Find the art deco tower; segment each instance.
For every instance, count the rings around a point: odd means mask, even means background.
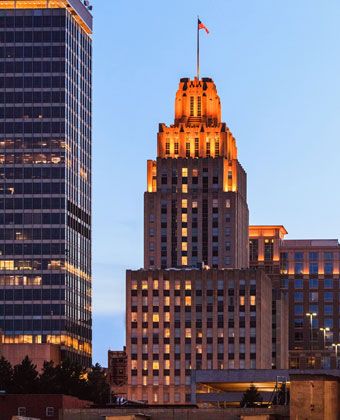
[[[61,346],[62,356],[75,359],[88,366],[91,361],[91,146],[91,127],[92,17],[87,7],[79,0],[1,0],[0,5],[0,250],[0,328],[4,335],[4,344],[56,344]]]
[[[195,267],[205,265],[214,268],[244,268],[248,266],[248,212],[246,192],[246,174],[238,160],[236,141],[226,124],[221,121],[221,103],[214,83],[211,78],[195,79],[182,78],[180,82],[175,101],[175,119],[173,125],[160,124],[158,136],[158,152],[156,161],[148,161],[147,191],[145,195],[145,268],[166,268]]]

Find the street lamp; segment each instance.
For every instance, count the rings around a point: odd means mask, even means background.
[[[320,332],[321,331],[323,332],[323,336],[324,350],[326,347],[326,335],[328,331],[329,333],[330,329],[329,327],[323,327],[325,328],[320,328]]]
[[[312,338],[313,332],[313,317],[316,317],[317,315],[317,313],[313,312],[309,312],[305,314],[307,315],[306,316],[310,318],[310,350],[312,350],[312,340],[313,336]]]
[[[334,343],[333,342],[332,347],[334,347],[335,351],[336,361],[336,368],[338,368],[338,347],[340,347],[340,343]]]

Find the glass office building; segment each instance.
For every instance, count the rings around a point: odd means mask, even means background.
[[[0,325],[4,343],[49,343],[61,345],[62,358],[69,357],[87,366],[91,363],[92,318],[91,313],[91,55],[92,17],[87,7],[79,0],[9,1],[0,1]]]

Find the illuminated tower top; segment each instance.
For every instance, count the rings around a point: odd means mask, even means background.
[[[237,158],[236,141],[226,124],[221,119],[221,104],[214,81],[209,78],[195,79],[182,78],[175,99],[175,116],[173,125],[160,124],[157,139],[157,160],[148,160],[147,190],[145,197],[145,268],[195,267],[205,265],[215,268],[244,268],[248,266],[248,215],[246,181],[246,174]]]
[[[172,157],[176,158],[181,157],[215,157],[222,156],[230,160],[237,159],[237,149],[235,139],[226,124],[221,121],[221,104],[214,81],[210,78],[196,79],[181,78],[175,101],[175,117],[174,124],[169,127],[164,124],[160,124],[158,138],[158,157]]]

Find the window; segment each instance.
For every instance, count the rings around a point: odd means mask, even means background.
[[[309,297],[309,301],[312,302],[318,302],[318,292],[310,292]]]
[[[324,292],[324,301],[327,302],[332,302],[333,300],[333,292],[332,292],[326,291],[328,292]]]
[[[167,142],[166,145],[166,152],[165,150],[166,155],[169,155],[170,153],[170,143]]]
[[[318,287],[318,279],[310,279],[309,282],[309,287],[310,289],[314,288],[317,289]]]
[[[219,157],[220,153],[219,154],[220,144],[218,140],[216,140],[215,143],[215,157]]]
[[[174,154],[177,155],[179,154],[179,144],[180,143],[176,142],[174,144]]]
[[[197,101],[198,101],[197,106],[197,116],[199,116],[200,118],[201,114],[201,96],[198,96]]]
[[[190,98],[190,116],[194,116],[194,98],[192,95]]]
[[[325,262],[324,267],[324,273],[327,274],[333,274],[333,263],[331,262]]]
[[[303,274],[303,263],[301,262],[296,262],[295,265],[295,274]]]
[[[273,251],[274,241],[272,238],[271,240],[267,239],[265,240],[264,249],[264,257],[265,261],[272,261],[273,257]]]
[[[188,141],[186,144],[186,157],[190,157],[190,144]]]
[[[258,260],[258,239],[251,239],[249,243],[250,261],[253,262],[257,262]]]
[[[324,315],[333,315],[333,305],[324,305]]]
[[[195,138],[195,157],[199,157],[199,138]]]
[[[302,289],[303,287],[303,280],[301,279],[295,279],[294,284],[295,289]]]
[[[324,288],[333,288],[333,280],[331,279],[325,279],[324,282]]]
[[[312,262],[314,263],[310,263],[309,266],[309,273],[312,274],[318,274],[318,263]]]
[[[18,407],[18,416],[26,416],[26,407]]]
[[[303,292],[295,292],[294,295],[294,301],[297,302],[302,302],[303,300]]]
[[[295,306],[294,304],[294,314],[297,315],[303,315],[303,305],[296,304]]]

